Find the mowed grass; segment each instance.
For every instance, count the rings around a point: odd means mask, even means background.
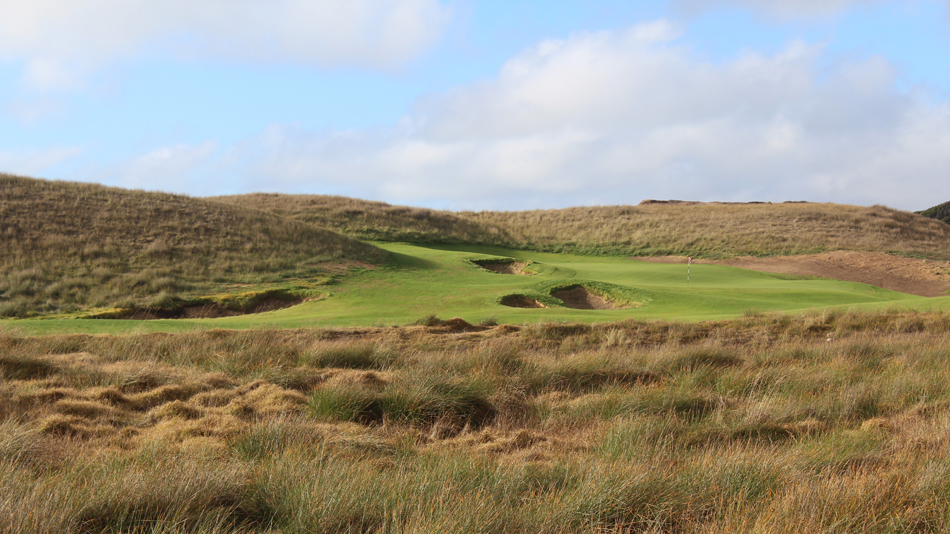
[[[716,265],[692,265],[688,284],[686,265],[641,262],[624,257],[597,257],[517,251],[488,247],[455,245],[427,246],[379,244],[392,255],[388,265],[374,269],[354,269],[327,289],[328,297],[269,313],[215,319],[150,321],[53,319],[8,321],[0,323],[28,334],[71,332],[178,331],[199,328],[276,328],[377,326],[406,325],[432,314],[443,319],[460,317],[471,323],[492,322],[519,324],[554,321],[601,322],[628,319],[658,319],[684,321],[722,319],[765,312],[792,312],[825,308],[884,309],[898,307],[913,309],[950,309],[950,298],[927,299],[863,284],[833,280],[796,278]],[[549,295],[551,288],[578,283],[615,288],[617,298],[627,298],[635,305],[619,310],[579,310],[556,305],[545,308],[522,309],[500,305],[501,297],[512,294]],[[493,273],[476,266],[471,260],[508,257],[528,261],[536,274],[524,276]]]

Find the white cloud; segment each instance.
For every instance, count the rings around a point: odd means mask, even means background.
[[[627,31],[576,35],[565,41],[544,44],[507,62],[493,82],[460,89],[424,103],[417,112],[423,118],[422,129],[432,138],[513,135],[566,125],[596,130],[647,129],[686,121],[695,122],[714,118],[735,101],[736,92],[742,94],[744,108],[750,112],[772,107],[774,101],[790,98],[813,82],[808,69],[820,50],[796,42],[779,55],[769,58],[749,54],[724,67],[694,62],[685,49],[672,45],[657,45],[636,39],[638,27]]]
[[[673,0],[673,5],[679,11],[688,15],[695,15],[707,11],[728,8],[748,9],[769,19],[782,21],[792,19],[809,19],[829,17],[854,8],[870,7],[888,2],[908,4],[912,3],[900,0]],[[950,16],[950,0],[925,0],[946,5],[948,18]]]
[[[413,204],[478,209],[516,209],[590,204],[636,203],[647,197],[705,200],[815,200],[921,209],[950,197],[950,103],[896,89],[897,69],[881,57],[827,66],[822,47],[793,41],[775,55],[748,54],[715,65],[694,59],[689,50],[668,39],[675,34],[636,27],[624,31],[577,34],[565,40],[544,42],[507,61],[495,78],[424,99],[402,122],[390,128],[326,133],[278,125],[223,151],[223,155],[205,154],[229,180],[218,190],[334,193]]]
[[[199,59],[209,58],[243,62],[289,63],[315,66],[321,68],[352,65],[377,69],[397,68],[433,44],[448,22],[449,10],[434,0],[134,0],[31,0],[29,2],[0,2],[0,58],[25,63],[24,82],[41,89],[70,89],[81,83],[88,72],[108,62],[131,58],[144,53]]]
[[[139,189],[156,189],[172,192],[187,192],[193,194],[205,194],[223,186],[219,181],[214,180],[219,165],[216,161],[218,145],[215,141],[210,140],[198,145],[174,145],[157,148],[114,167],[92,171],[86,170],[88,179],[128,188]]]
[[[687,12],[692,13],[722,8],[733,7],[750,9],[770,17],[779,19],[821,17],[833,15],[854,6],[868,6],[881,3],[887,0],[678,0],[674,3],[681,9]]]

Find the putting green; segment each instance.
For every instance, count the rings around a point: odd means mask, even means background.
[[[691,321],[729,318],[753,311],[797,311],[835,307],[866,309],[901,307],[916,309],[950,309],[950,297],[924,298],[858,283],[823,279],[805,279],[709,264],[693,264],[687,284],[686,265],[649,263],[618,257],[594,257],[541,253],[472,246],[426,246],[378,244],[392,253],[392,261],[382,268],[353,270],[339,283],[329,286],[327,298],[268,313],[215,319],[138,321],[94,319],[29,319],[0,321],[0,328],[29,335],[64,332],[178,331],[199,328],[269,328],[376,326],[404,325],[432,313],[442,318],[461,317],[472,323],[491,318],[503,323],[527,323],[543,321],[607,322],[631,318]],[[645,302],[642,306],[610,310],[580,310],[557,306],[545,308],[514,308],[500,305],[500,298],[512,294],[549,294],[552,287],[581,281],[619,286],[622,296]],[[490,272],[473,264],[472,259],[507,258],[530,261],[537,274],[525,276]]]

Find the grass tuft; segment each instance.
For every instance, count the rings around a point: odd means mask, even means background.
[[[338,343],[330,345],[320,345],[302,359],[310,366],[355,369],[383,369],[395,361],[398,355],[391,346],[378,342],[367,341],[363,342]]]
[[[439,326],[443,326],[447,323],[435,314],[428,314],[421,317],[412,322],[411,324],[417,326],[435,327]]]
[[[557,324],[468,332],[421,328],[329,330],[194,331],[172,334],[24,337],[0,331],[5,375],[0,381],[0,532],[205,532],[271,534],[278,532],[873,532],[941,532],[950,529],[950,461],[950,317],[946,312],[890,312],[757,316],[708,323],[626,322],[592,325]]]

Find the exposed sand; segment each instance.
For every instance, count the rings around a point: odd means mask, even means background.
[[[529,262],[475,262],[481,267],[494,272],[503,274],[524,275],[529,275],[522,270],[527,266]]]
[[[603,297],[592,293],[583,287],[577,287],[569,289],[564,289],[550,293],[552,296],[562,301],[566,307],[576,309],[605,310],[619,309],[616,305]]]
[[[268,298],[251,308],[243,311],[230,309],[216,304],[207,304],[184,307],[175,311],[165,310],[138,309],[120,319],[144,320],[164,319],[229,317],[243,315],[260,313],[285,308],[299,304],[302,300],[294,300],[274,298]]]
[[[887,289],[920,296],[935,297],[950,291],[950,262],[909,258],[878,252],[842,251],[808,255],[769,257],[764,258],[746,257],[727,260],[692,260],[698,264],[719,264],[766,272],[786,274],[816,276],[869,284]],[[680,256],[659,257],[632,257],[635,260],[659,263],[686,263],[687,258]]]
[[[508,295],[501,298],[501,304],[508,307],[525,308],[546,308],[546,306],[538,301],[524,295]]]

